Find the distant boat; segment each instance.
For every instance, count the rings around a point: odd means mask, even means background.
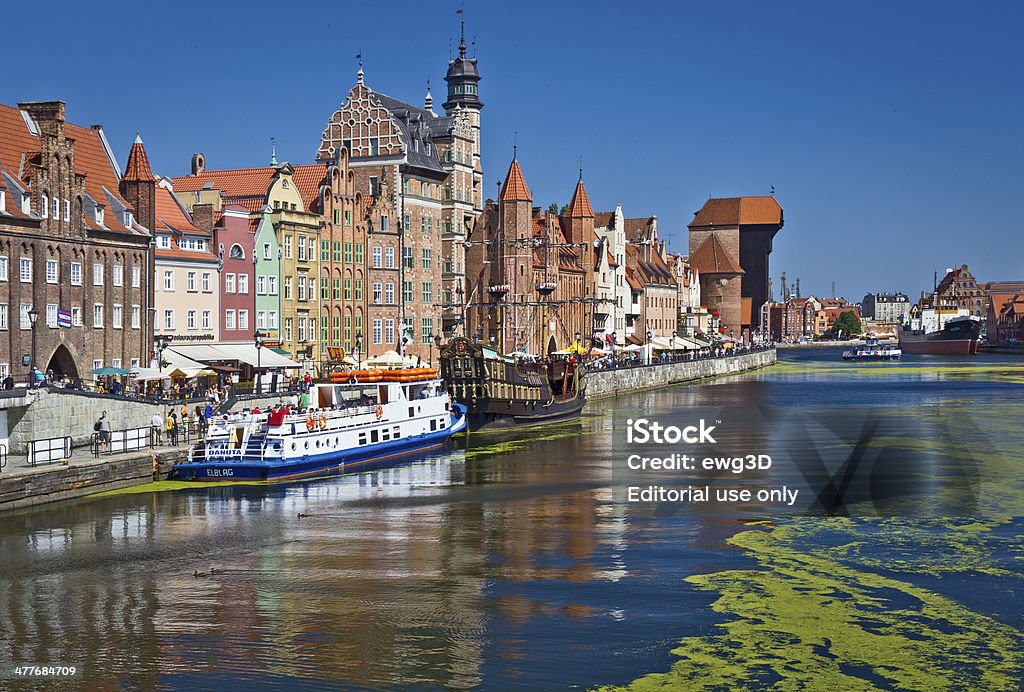
[[[902,352],[900,348],[896,346],[888,344],[881,344],[877,338],[872,337],[868,337],[863,345],[843,353],[843,359],[853,361],[883,361],[898,360],[901,358]]]
[[[977,353],[981,326],[981,321],[971,316],[963,316],[950,319],[939,330],[931,332],[914,331],[907,329],[900,331],[900,348],[907,353],[931,355],[973,355]]]

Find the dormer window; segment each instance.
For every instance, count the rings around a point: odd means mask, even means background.
[[[133,215],[131,211],[125,210],[123,216],[123,225],[127,228],[131,228],[133,221]]]
[[[161,249],[170,249],[171,246],[170,237],[169,235],[157,235],[157,247]]]
[[[95,218],[96,222],[100,225],[104,225],[104,211],[103,207],[97,206],[95,212]]]
[[[22,194],[21,201],[21,210],[23,214],[28,215],[30,212],[30,198],[28,194]]]
[[[282,179],[282,187],[283,189],[287,189],[289,188],[289,184],[287,179]]]
[[[1,189],[0,190],[0,213],[4,213],[6,210],[6,191]]]

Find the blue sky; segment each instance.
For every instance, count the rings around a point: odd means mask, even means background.
[[[1024,4],[1011,2],[764,2],[706,3],[544,2],[466,3],[467,41],[476,39],[482,77],[484,189],[491,197],[510,160],[514,135],[526,179],[538,204],[569,201],[582,155],[585,180],[595,211],[622,205],[627,217],[655,214],[674,251],[686,251],[686,225],[707,197],[768,194],[773,184],[787,220],[770,259],[775,288],[781,271],[800,280],[804,294],[830,295],[833,280],[838,294],[857,300],[870,290],[902,290],[916,298],[945,267],[967,263],[980,280],[1024,279],[1024,224],[1021,213],[1024,96],[1020,37],[1024,28]],[[29,2],[7,7],[6,18],[42,49],[9,44],[6,78],[0,81],[2,103],[55,98],[67,101],[69,119],[80,124],[102,123],[122,164],[136,132],[141,133],[155,171],[163,175],[185,175],[193,152],[202,151],[210,168],[266,165],[273,135],[280,160],[311,163],[324,124],[355,82],[355,54],[361,50],[369,86],[419,105],[429,76],[436,104],[442,103],[450,39],[458,45],[458,2],[265,3],[69,3],[41,14]]]

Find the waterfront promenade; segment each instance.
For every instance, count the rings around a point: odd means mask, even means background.
[[[173,464],[186,456],[189,445],[197,438],[182,435],[181,444],[174,446],[160,444],[135,451],[118,454],[96,456],[93,445],[73,447],[67,460],[43,465],[30,465],[24,454],[8,455],[7,463],[0,471],[0,512],[70,499],[167,478]],[[593,371],[587,374],[588,399],[597,399],[743,372],[775,363],[776,353],[771,348],[732,355],[619,367]],[[238,409],[256,404],[262,406],[275,403],[279,397],[275,395],[272,399],[238,401],[232,409]],[[134,417],[148,420],[149,411]],[[111,408],[109,399],[104,405]]]

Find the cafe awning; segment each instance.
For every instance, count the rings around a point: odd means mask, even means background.
[[[220,344],[192,344],[172,345],[167,348],[165,353],[173,353],[203,364],[208,365],[216,362],[233,361],[259,367],[263,369],[271,369],[280,368],[285,369],[300,368],[300,364],[276,352],[270,348],[260,348],[258,355],[255,345],[250,343],[222,343]]]

